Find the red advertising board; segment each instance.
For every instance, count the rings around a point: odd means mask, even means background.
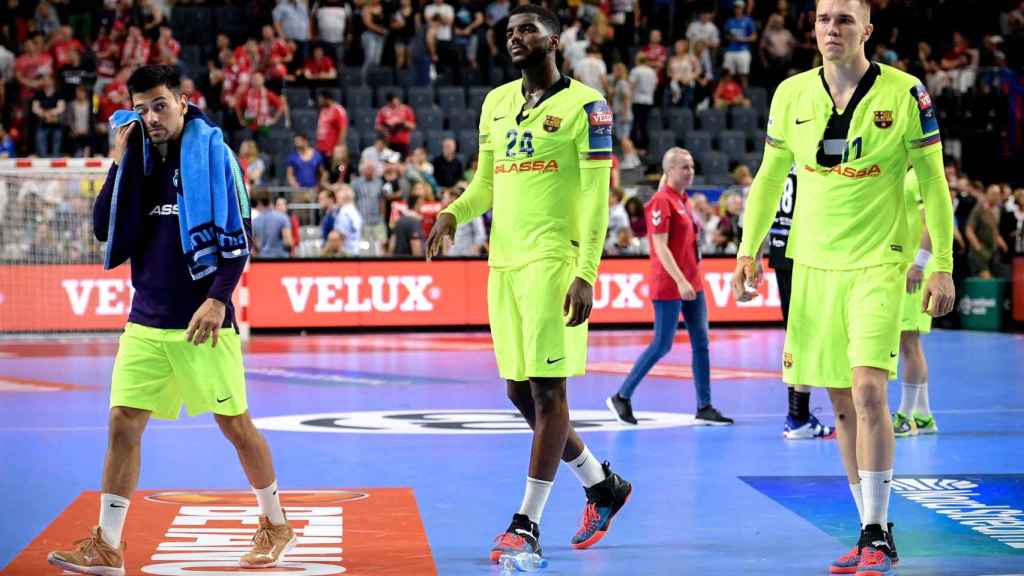
[[[249,297],[248,320],[252,328],[283,328],[385,326],[445,326],[486,325],[487,266],[484,260],[414,261],[300,260],[252,263],[247,278]],[[128,266],[106,273],[99,265],[52,265],[26,266],[10,265],[0,267],[0,332],[117,329],[125,323],[132,293]],[[648,259],[611,259],[603,261],[594,293],[593,323],[642,323],[654,320],[646,282],[649,266]],[[731,295],[730,282],[735,260],[728,258],[704,260],[701,264],[706,298],[711,322],[756,322],[781,320],[780,302],[773,273],[760,288],[761,297],[739,305]]]

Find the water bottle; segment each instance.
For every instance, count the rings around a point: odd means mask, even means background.
[[[501,567],[501,576],[508,576],[516,572],[536,572],[548,566],[548,560],[535,553],[525,552],[521,552],[514,555],[506,554],[502,554],[499,559],[499,564]]]

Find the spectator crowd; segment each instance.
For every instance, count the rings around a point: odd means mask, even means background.
[[[191,0],[105,0],[99,5],[63,0],[11,1],[0,20],[0,157],[105,156],[111,143],[106,121],[115,110],[131,105],[125,81],[137,67],[148,63],[177,64],[184,72],[183,92],[220,127],[237,152],[253,199],[257,257],[419,256],[437,213],[466,189],[474,174],[479,106],[490,87],[518,77],[502,46],[508,11],[521,0],[250,0],[225,4]],[[701,247],[704,254],[733,254],[741,236],[744,199],[761,157],[768,103],[776,85],[792,73],[818,65],[813,0],[547,0],[563,21],[557,61],[563,72],[603,93],[614,110],[616,143],[606,254],[636,255],[648,250],[642,211],[664,151],[678,144],[690,149],[699,167],[692,201],[702,228]],[[1024,252],[1024,182],[1008,160],[1024,151],[1021,123],[1024,1],[999,0],[969,7],[963,3],[908,0],[874,0],[869,58],[916,74],[926,82],[940,113],[958,219],[958,251],[971,275],[1006,275],[1010,254]],[[99,252],[84,226],[95,184],[63,183],[54,190],[15,178],[0,185],[0,212],[11,225],[0,228],[0,258],[93,261]],[[473,256],[487,253],[488,217],[461,226],[449,255]]]

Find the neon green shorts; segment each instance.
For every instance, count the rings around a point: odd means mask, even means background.
[[[185,329],[161,329],[128,323],[120,339],[112,377],[110,406],[128,407],[151,411],[153,417],[172,420],[177,418],[184,403],[190,417],[211,411],[216,414],[230,416],[242,414],[247,410],[244,369],[242,359],[240,337],[230,328],[220,330],[217,348],[212,348],[210,340],[197,347],[186,341]]]
[[[586,366],[588,324],[570,328],[566,326],[566,319],[563,315],[563,306],[566,293],[574,278],[574,263],[555,260],[541,260],[516,269],[490,269],[488,281],[488,306],[490,326],[499,373],[503,379],[521,381],[536,377],[563,378],[584,374]]]
[[[903,293],[903,305],[901,323],[901,332],[909,332],[930,333],[932,324],[932,317],[927,313],[922,311],[924,288],[930,276],[930,270],[925,269],[924,284],[917,291],[908,294],[904,288]]]
[[[873,367],[888,371],[891,379],[896,377],[906,265],[900,264],[887,264],[854,270],[822,270],[794,264],[791,303],[783,356],[783,380],[788,384],[835,388],[848,388],[852,386],[852,368],[857,367]]]

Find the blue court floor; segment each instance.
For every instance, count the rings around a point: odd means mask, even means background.
[[[590,550],[573,551],[568,544],[583,510],[584,493],[569,469],[561,468],[540,531],[551,575],[826,574],[829,560],[846,551],[857,535],[857,519],[834,441],[785,441],[781,435],[787,395],[777,375],[783,332],[776,329],[712,330],[713,404],[738,422],[728,429],[690,427],[695,395],[689,375],[689,348],[684,332],[658,370],[643,383],[633,399],[644,425],[624,430],[603,406],[649,338],[647,331],[593,332],[590,353],[591,374],[570,381],[570,404],[581,435],[596,455],[633,483],[635,492],[604,540]],[[246,355],[250,410],[270,442],[282,489],[412,487],[438,575],[496,575],[499,569],[485,560],[493,537],[506,527],[523,494],[530,443],[524,424],[511,414],[486,333],[255,336]],[[897,440],[896,485],[889,512],[902,558],[899,575],[1024,575],[1024,338],[1020,335],[938,331],[924,339],[930,366],[931,403],[941,431],[938,435]],[[106,439],[107,391],[116,345],[114,335],[62,341],[0,340],[0,572],[83,492],[98,490]],[[152,422],[144,437],[140,490],[247,489],[247,484],[231,448],[208,416]],[[833,421],[826,394],[816,391],[811,400],[825,423]],[[890,385],[890,405],[899,402],[899,388]],[[384,566],[357,574],[395,574]],[[40,575],[61,573],[44,564],[37,567]]]

